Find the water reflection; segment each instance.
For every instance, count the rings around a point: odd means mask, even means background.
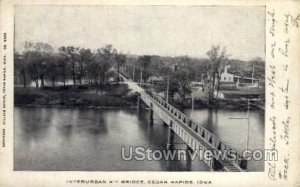
[[[246,111],[224,110],[202,109],[198,109],[194,111],[194,119],[201,125],[230,145],[236,149],[241,152],[246,149],[248,129],[248,123],[246,119],[231,119],[234,118],[245,118],[247,114]],[[257,149],[264,150],[264,136],[265,132],[264,117],[264,111],[250,111],[249,118],[250,116],[249,125],[249,149],[253,150]],[[248,164],[248,169],[251,171],[264,171],[264,161],[250,161]],[[186,113],[191,116],[192,113],[191,110],[185,110],[185,114]]]
[[[142,110],[138,113],[133,109],[91,109],[59,108],[25,108],[15,107],[14,112],[14,170],[21,170],[55,171],[64,170],[93,171],[205,171],[209,169],[203,162],[195,161],[171,161],[167,160],[157,161],[124,161],[121,157],[121,149],[123,145],[127,149],[131,146],[145,146],[145,148],[157,149],[161,150],[166,149],[168,134],[168,128],[155,116],[154,122],[153,126],[149,125],[149,114],[147,110]],[[243,140],[245,136],[244,125],[228,121],[229,116],[244,114],[230,111],[195,110],[195,119],[208,129],[212,131],[226,141],[241,148],[244,146]],[[251,122],[251,136],[256,135],[251,141],[251,147],[263,147],[263,140],[264,126],[261,122],[263,118],[259,114],[251,113],[256,119]],[[174,142],[178,144],[183,143],[176,135]],[[254,165],[256,171],[262,167]],[[188,109],[186,112],[191,113]]]
[[[38,170],[47,171],[51,170],[110,171],[125,171],[129,170],[150,171],[172,171],[207,170],[206,166],[196,167],[187,166],[184,161],[123,161],[121,158],[121,147],[138,146],[145,146],[145,148],[158,149],[165,149],[167,141],[167,128],[163,126],[162,122],[156,119],[154,125],[150,126],[148,122],[149,112],[142,109],[138,116],[136,110],[110,109],[73,109],[51,108],[22,108],[16,107],[14,111],[14,170]]]

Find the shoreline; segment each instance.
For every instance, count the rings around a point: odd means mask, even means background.
[[[56,105],[58,106],[52,105],[27,105],[15,104],[14,107],[31,108],[73,108],[90,109],[134,109],[138,107],[136,106],[123,106],[125,107],[117,106],[72,106]]]
[[[14,104],[14,107],[27,108],[50,108],[69,109],[137,109],[137,108],[136,104],[135,106],[75,106],[57,105],[36,105],[38,104],[32,105],[33,104],[26,105],[18,104]],[[219,107],[213,106],[215,107],[200,106],[202,107],[197,107],[193,109],[200,110],[216,110],[235,111],[241,111],[241,109],[237,107],[227,106],[229,107]],[[193,108],[187,107],[176,107],[180,110],[190,110]],[[142,107],[144,110],[148,110],[148,108]],[[257,108],[256,110],[252,110],[255,111],[259,111]],[[261,111],[265,112],[262,110],[261,110]]]
[[[18,88],[14,90],[14,107],[43,108],[75,108],[98,109],[130,109],[137,108],[136,104],[137,100],[136,95],[129,94],[130,91],[127,86],[121,85],[123,86],[117,85],[119,86],[115,87],[111,94],[107,94],[101,95],[94,93],[87,93],[88,89],[83,91],[79,89],[74,90],[70,91],[60,90],[51,90],[31,88]],[[208,104],[206,100],[196,100],[194,103],[194,109],[233,110],[243,110],[247,109],[247,106],[241,102],[238,102],[233,100],[221,101],[216,100],[212,103]],[[188,109],[192,109],[192,104],[190,100],[187,99],[179,101],[170,101],[171,105],[181,110]],[[253,110],[261,110],[254,106]]]

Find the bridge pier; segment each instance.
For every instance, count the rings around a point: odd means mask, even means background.
[[[186,158],[186,166],[187,168],[191,168],[192,166],[192,155],[194,151],[187,145]]]
[[[187,151],[192,152],[193,152],[193,149],[187,145],[186,144],[187,148]]]
[[[149,116],[150,124],[152,127],[153,123],[153,105],[154,104],[150,103],[149,110]]]
[[[140,94],[137,94],[137,111],[140,112],[141,106],[141,101]]]
[[[168,150],[172,150],[174,147],[174,132],[170,124],[169,129],[168,139],[167,148]]]
[[[240,167],[245,170],[247,169],[247,160],[241,160]]]
[[[219,170],[223,168],[223,166],[216,158],[212,158],[212,163],[211,168],[215,171]]]
[[[187,162],[191,162],[192,160],[191,156],[194,151],[193,152],[192,148],[190,148],[187,144],[187,150],[186,155],[187,153],[186,158],[187,156]]]

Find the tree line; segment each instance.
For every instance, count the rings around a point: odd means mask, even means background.
[[[169,95],[173,95],[178,92],[182,98],[191,93],[190,82],[203,80],[205,77],[209,93],[209,100],[212,100],[214,91],[219,91],[221,74],[225,66],[230,64],[234,73],[241,76],[249,76],[252,72],[252,66],[255,65],[257,74],[259,78],[264,79],[264,62],[260,59],[255,59],[249,62],[229,59],[225,48],[221,49],[221,46],[213,46],[206,54],[208,58],[199,59],[186,56],[172,57],[166,57],[154,55],[143,55],[139,56],[131,55],[126,55],[119,52],[111,45],[107,45],[94,51],[88,49],[71,46],[61,46],[55,53],[53,47],[47,43],[37,42],[38,43],[25,42],[23,53],[15,53],[15,79],[25,87],[31,82],[35,82],[35,87],[45,87],[45,80],[51,81],[54,88],[57,81],[63,82],[63,86],[66,87],[66,80],[72,80],[73,86],[90,84],[90,86],[103,87],[111,77],[115,78],[116,82],[120,82],[118,73],[122,67],[126,64],[126,68],[134,77],[137,82],[146,82],[150,76],[159,76],[164,78],[164,83],[155,86],[157,91],[162,91],[169,87]]]
[[[53,47],[47,43],[39,42],[35,43],[29,42],[25,42],[24,49],[22,53],[15,52],[14,59],[15,78],[16,82],[22,83],[23,87],[26,87],[30,82],[34,81],[36,87],[45,87],[45,80],[51,81],[54,88],[57,81],[63,82],[63,86],[66,87],[66,80],[72,80],[73,87],[74,86],[86,84],[97,86],[103,86],[114,73],[113,68],[119,69],[119,68],[126,63],[126,55],[120,53],[111,45],[107,45],[93,52],[89,49],[70,46],[65,46],[59,47],[57,52],[55,52]]]

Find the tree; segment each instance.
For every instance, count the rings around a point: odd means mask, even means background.
[[[33,43],[29,42],[25,42],[23,55],[25,66],[26,66],[31,79],[35,80],[36,86],[37,87],[39,87],[39,78],[41,81],[41,87],[44,87],[44,79],[46,71],[46,64],[51,58],[51,57],[53,50],[52,46],[46,43],[41,42]]]
[[[39,88],[38,79],[38,69],[37,67],[39,55],[38,53],[34,51],[34,43],[26,41],[24,45],[24,50],[22,55],[23,57],[24,68],[25,66],[27,70],[28,75],[29,73],[29,78],[34,80],[37,88],[38,86]]]
[[[144,76],[142,77],[145,82],[145,79],[147,79],[148,75],[147,76],[148,72],[147,72],[149,65],[150,67],[151,61],[151,56],[149,55],[142,55],[144,56],[139,56],[137,62],[138,60],[138,62],[142,68],[144,72],[143,74]]]
[[[86,68],[87,74],[89,78],[89,83],[94,85],[97,84],[98,74],[99,74],[98,70],[99,68],[96,58],[96,54],[95,57],[94,56],[90,64],[88,64]]]
[[[209,57],[211,62],[210,64],[209,77],[209,102],[213,102],[212,101],[214,98],[214,94],[215,90],[217,92],[216,95],[218,95],[220,86],[221,70],[223,69],[228,58],[228,55],[226,54],[226,50],[225,46],[221,52],[219,44],[218,46],[212,46],[212,49],[206,53]]]
[[[93,55],[90,49],[85,49],[83,48],[79,50],[79,65],[80,69],[78,74],[78,78],[81,86],[82,84],[82,78],[84,77],[86,73],[86,69],[87,65],[89,65],[91,63],[93,56]]]
[[[79,49],[78,47],[70,46],[64,47],[64,46],[59,49],[62,53],[64,53],[65,54],[68,59],[68,60],[71,64],[72,73],[73,85],[76,86],[76,75],[75,70],[76,72],[75,68],[76,60],[78,59]]]
[[[47,62],[48,64],[51,59],[51,56],[53,52],[53,47],[50,45],[46,43],[40,42],[38,42],[34,44],[34,47],[33,47],[36,52],[40,54],[38,56],[39,58],[37,62],[38,74],[41,81],[41,87],[44,87],[44,79],[47,69],[46,71]]]
[[[59,76],[60,72],[59,73],[60,67],[60,63],[59,65],[61,58],[60,60],[60,56],[55,56],[53,55],[51,59],[52,60],[49,60],[46,64],[46,77],[50,79],[52,83],[52,86],[54,89],[55,85],[55,81],[58,76]]]
[[[41,57],[41,54],[39,52],[35,51],[28,51],[24,54],[28,68],[28,72],[31,79],[34,80],[37,88],[39,87],[39,65]]]
[[[120,67],[124,65],[126,62],[126,55],[125,55],[121,53],[115,55],[117,66],[117,83],[119,83],[120,79],[119,75]]]
[[[101,89],[106,82],[107,80],[107,73],[109,70],[115,59],[116,50],[111,46],[113,45],[106,45],[105,47],[98,49],[95,55],[94,56],[92,65],[93,65],[96,70],[96,72],[93,71],[95,70],[92,70],[94,75],[95,72],[97,75],[97,76],[96,80],[98,79],[100,81],[96,81],[97,83],[99,82],[99,87],[100,85]]]
[[[181,98],[185,98],[186,95],[191,93],[190,82],[189,75],[188,77],[189,72],[185,70],[178,70],[174,75],[172,78],[174,83],[175,82],[176,82],[178,86],[178,88],[179,94]]]
[[[116,53],[116,49],[113,48],[112,45],[106,45],[106,46],[100,49],[98,49],[96,57],[97,56],[98,56],[99,68],[100,84],[102,84],[106,82],[106,74],[109,70],[114,61],[114,58]]]
[[[59,68],[58,71],[59,69],[59,75],[62,77],[63,81],[64,89],[66,85],[67,72],[69,63],[68,59],[69,59],[67,55],[63,52],[63,47],[61,47],[57,50],[59,50],[59,54],[57,54],[58,56],[58,60],[57,64]]]
[[[25,88],[27,83],[27,69],[26,64],[22,55],[16,52],[14,55],[14,64],[15,74],[15,78],[19,79],[19,75],[20,77],[21,75],[20,79],[21,78],[23,83],[23,87]]]

